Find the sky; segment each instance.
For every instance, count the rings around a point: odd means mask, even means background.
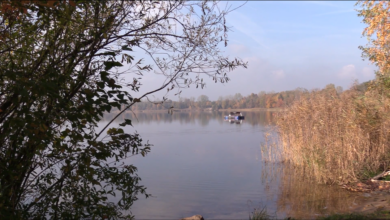
[[[230,28],[228,46],[224,48],[224,53],[231,58],[238,57],[248,62],[248,69],[240,68],[229,73],[230,81],[224,84],[214,83],[212,79],[206,80],[206,87],[202,89],[192,87],[182,91],[181,96],[186,98],[206,95],[212,100],[216,100],[221,96],[233,95],[240,92],[244,97],[252,93],[293,90],[299,87],[309,89],[322,88],[331,83],[348,90],[355,80],[362,82],[370,80],[376,77],[374,73],[377,68],[367,60],[363,61],[359,47],[367,44],[367,39],[361,35],[366,25],[362,22],[362,18],[357,16],[359,6],[355,6],[356,1],[252,1],[246,2],[238,1],[236,2],[228,2],[232,8],[243,5],[227,15],[227,23]],[[157,77],[144,80],[145,90],[162,84],[162,81]],[[172,93],[166,97],[177,101],[176,96]],[[155,95],[161,99],[162,95]]]

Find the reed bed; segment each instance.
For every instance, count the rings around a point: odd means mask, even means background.
[[[319,90],[306,93],[302,96],[285,111],[279,113],[276,124],[280,139],[281,155],[281,160],[303,169],[307,178],[312,178],[320,183],[339,183],[354,182],[360,179],[368,178],[370,174],[375,173],[386,168],[390,160],[390,122],[389,113],[390,99],[383,96],[374,91],[363,94],[353,88],[340,94],[333,90]]]

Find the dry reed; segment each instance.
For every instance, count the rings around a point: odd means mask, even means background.
[[[285,111],[281,112],[277,120],[277,125],[282,151],[282,160],[305,170],[307,177],[313,177],[318,183],[338,183],[353,182],[367,177],[367,173],[373,173],[385,168],[390,157],[390,122],[388,110],[390,105],[390,100],[373,91],[364,95],[353,88],[338,95],[335,90],[312,91],[303,96]]]

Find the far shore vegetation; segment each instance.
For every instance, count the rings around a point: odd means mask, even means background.
[[[150,101],[145,99],[136,105],[132,106],[131,110],[136,111],[152,112],[153,111],[165,111],[169,109],[173,109],[173,111],[223,111],[227,110],[232,111],[257,111],[261,110],[274,111],[279,111],[288,106],[308,92],[308,90],[301,88],[294,89],[296,90],[277,92],[268,92],[262,91],[257,94],[253,93],[247,96],[242,96],[240,92],[233,95],[229,95],[224,97],[220,97],[215,101],[210,101],[208,96],[202,95],[195,99],[194,97],[188,98],[179,98],[178,102],[169,99],[164,101],[158,100]],[[342,87],[331,84],[327,86],[334,87],[337,91],[342,92]]]

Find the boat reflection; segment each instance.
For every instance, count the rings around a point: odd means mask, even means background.
[[[149,124],[155,121],[159,121],[165,123],[172,123],[177,122],[181,124],[194,124],[199,123],[203,126],[207,126],[210,121],[216,120],[221,123],[229,122],[229,119],[224,119],[224,116],[226,116],[226,112],[206,112],[195,111],[191,112],[175,112],[171,115],[166,112],[126,112],[116,119],[116,122],[122,123],[124,119],[131,119],[134,124]],[[275,116],[274,112],[264,111],[255,111],[251,112],[245,112],[245,116],[246,124],[253,126],[263,126],[274,125],[274,121]],[[103,120],[105,122],[112,120],[116,115],[116,113],[105,113]]]
[[[241,120],[245,119],[245,116],[240,112],[230,112],[228,116],[227,114],[224,118],[227,120],[230,119]]]
[[[243,120],[230,119],[226,119],[223,121],[229,122],[231,124],[242,124],[243,122]]]

